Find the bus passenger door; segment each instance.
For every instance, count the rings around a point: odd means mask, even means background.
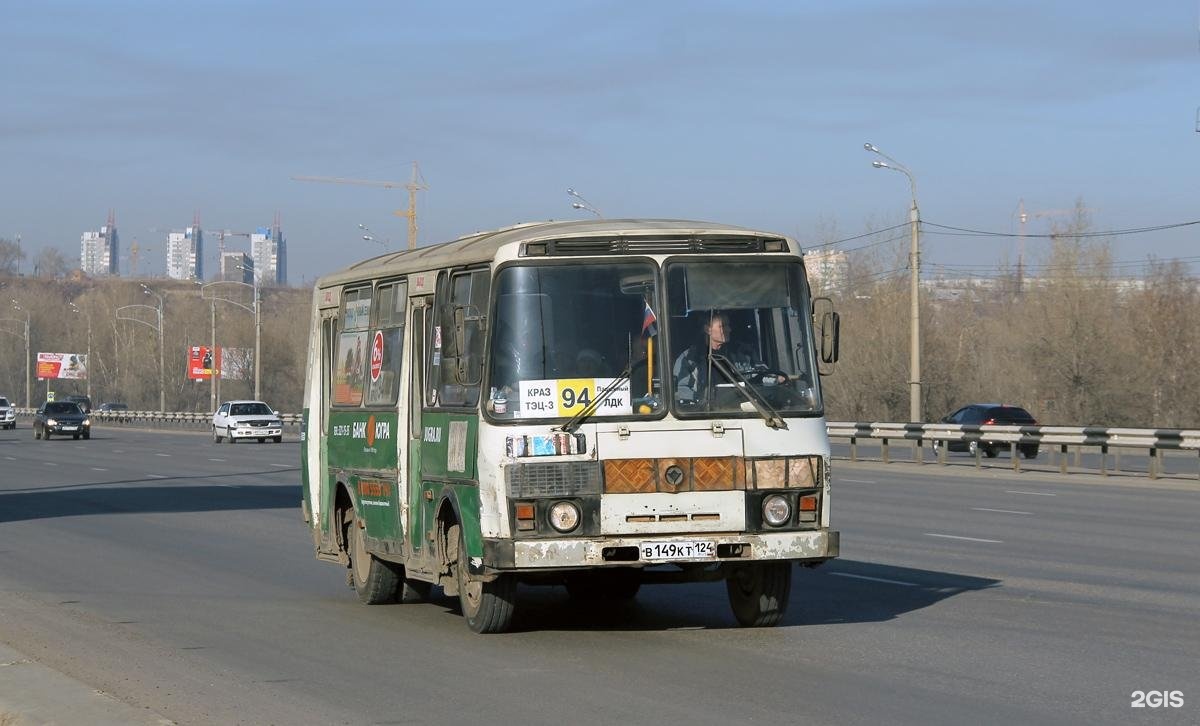
[[[406,363],[409,373],[406,403],[407,419],[407,457],[405,519],[403,530],[407,536],[410,552],[417,557],[427,556],[424,546],[424,526],[421,496],[421,460],[423,429],[422,420],[426,326],[427,315],[432,299],[427,296],[410,298],[411,317],[410,322],[411,344],[406,352]]]

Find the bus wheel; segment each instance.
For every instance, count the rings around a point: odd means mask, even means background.
[[[449,528],[446,539],[448,548],[453,548],[447,559],[454,563],[461,608],[469,628],[474,632],[483,634],[504,632],[510,627],[513,616],[517,582],[509,575],[503,574],[489,582],[469,579],[466,549],[461,526],[455,523]]]
[[[358,526],[353,510],[347,510],[345,517],[346,539],[350,563],[352,584],[361,602],[370,605],[394,602],[399,581],[393,569],[366,551],[364,530]]]
[[[617,601],[634,599],[640,590],[641,584],[638,570],[620,569],[575,574],[568,576],[565,585],[570,598],[580,601],[595,600]]]
[[[791,563],[787,561],[767,561],[747,564],[736,567],[725,580],[733,614],[741,627],[768,627],[776,625],[785,614],[789,599],[792,573]]]

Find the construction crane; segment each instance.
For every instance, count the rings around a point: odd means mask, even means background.
[[[136,277],[139,275],[138,264],[140,251],[148,251],[153,248],[145,246],[140,246],[135,236],[129,248],[130,272],[130,277]]]
[[[1027,212],[1022,197],[1019,201],[1017,213],[1020,224],[1020,230],[1018,240],[1017,283],[1017,292],[1019,293],[1023,290],[1024,266],[1023,257],[1024,253],[1025,225],[1029,219],[1039,219],[1062,215],[1074,215],[1077,211],[1088,212],[1095,210],[1087,207],[1079,207],[1072,209],[1050,209],[1031,212]]]
[[[412,179],[407,182],[381,181],[319,176],[292,176],[292,180],[313,182],[343,184],[389,188],[404,188],[408,190],[409,202],[407,210],[395,210],[394,215],[408,218],[408,247],[411,251],[416,248],[417,238],[417,229],[416,192],[429,189],[419,172],[418,162],[413,161],[412,166]]]
[[[219,279],[224,280],[223,260],[225,255],[225,237],[243,237],[250,239],[252,233],[244,232],[235,232],[228,230],[218,230],[216,231],[211,231],[207,234],[218,236],[218,244],[217,269]]]

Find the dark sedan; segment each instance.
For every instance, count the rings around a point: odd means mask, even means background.
[[[1027,410],[1018,406],[999,404],[970,404],[941,419],[941,423],[946,423],[970,426],[996,425],[1036,426],[1037,422]],[[948,451],[966,451],[974,455],[979,448],[988,458],[995,458],[1001,448],[1009,448],[1007,442],[982,439],[978,441],[946,441]],[[1036,458],[1039,450],[1038,443],[1017,445],[1021,455],[1028,459]],[[940,442],[935,442],[935,451]]]
[[[89,440],[91,423],[89,416],[85,414],[77,403],[65,401],[46,402],[36,412],[33,422],[34,439],[50,439],[52,435],[69,435],[77,440],[81,437]]]

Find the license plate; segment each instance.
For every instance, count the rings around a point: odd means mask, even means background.
[[[61,429],[63,431],[73,431],[77,430],[77,426],[62,426]]]
[[[662,542],[643,542],[639,547],[640,556],[642,560],[652,560],[657,561],[691,559],[713,559],[715,555],[715,543],[707,541],[666,541]]]

